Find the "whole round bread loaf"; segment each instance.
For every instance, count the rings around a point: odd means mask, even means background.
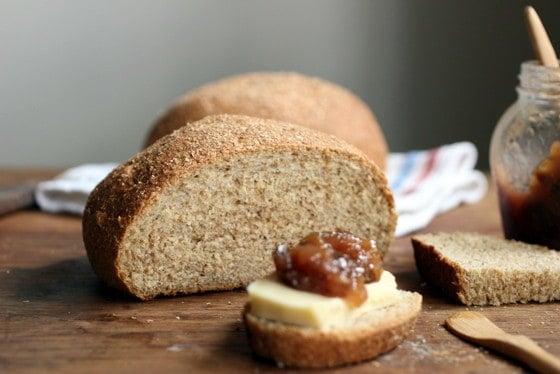
[[[161,139],[115,169],[90,194],[83,216],[83,239],[92,268],[108,284],[142,299],[149,299],[162,295],[171,295],[238,288],[273,271],[272,251],[281,243],[292,245],[310,232],[341,229],[352,232],[361,237],[374,239],[382,256],[387,252],[393,237],[396,221],[393,198],[383,172],[359,150],[333,136],[295,125],[246,116],[220,115],[208,117],[184,127]]]
[[[196,121],[208,115],[221,114],[240,114],[283,121],[300,125],[335,135],[359,148],[384,170],[388,149],[382,130],[369,107],[359,98],[348,90],[328,81],[290,72],[255,72],[231,77],[205,85],[181,97],[154,122],[146,141],[146,145],[150,145],[162,136],[166,135],[190,122]]]

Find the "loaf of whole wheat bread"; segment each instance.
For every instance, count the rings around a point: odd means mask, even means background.
[[[142,299],[212,290],[225,290],[245,286],[252,280],[263,277],[273,271],[272,252],[280,243],[292,244],[311,231],[346,230],[362,237],[374,239],[382,256],[387,252],[393,237],[396,221],[393,198],[384,173],[359,150],[333,136],[295,125],[257,118],[233,115],[209,116],[184,127],[161,139],[119,166],[96,187],[89,197],[83,216],[83,239],[92,268],[108,284]]]
[[[166,135],[190,122],[199,120],[208,115],[223,114],[239,114],[278,120],[296,124],[335,135],[359,148],[383,169],[388,150],[384,136],[380,127],[370,108],[357,96],[345,88],[325,80],[290,72],[255,72],[230,77],[207,84],[186,94],[178,99],[156,119],[150,130],[146,140],[146,145],[151,144],[162,136]]]
[[[457,232],[453,233],[424,234],[411,237],[416,264],[420,274],[430,283],[439,288],[451,298],[467,305],[499,305],[509,303],[544,302],[560,299],[560,252],[544,247],[482,234]]]

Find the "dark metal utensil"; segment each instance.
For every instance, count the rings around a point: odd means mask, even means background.
[[[34,192],[37,182],[33,181],[28,181],[14,185],[1,187],[0,188],[0,215],[2,215],[18,210],[30,207],[34,205]]]

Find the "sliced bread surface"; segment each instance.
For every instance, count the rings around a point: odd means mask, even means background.
[[[347,321],[343,324],[324,329],[296,326],[257,317],[251,314],[250,304],[246,305],[243,315],[249,341],[251,347],[257,355],[274,360],[280,366],[285,366],[303,368],[325,368],[346,365],[372,359],[381,354],[392,350],[405,340],[410,333],[421,311],[422,298],[420,294],[406,291],[399,290],[399,300],[394,304],[378,309],[374,309]]]
[[[544,247],[477,233],[454,232],[450,233],[423,234],[411,237],[416,264],[420,274],[430,283],[439,288],[450,297],[466,305],[498,305],[510,303],[546,302],[560,299],[560,252]]]
[[[179,98],[154,121],[146,140],[146,145],[151,144],[161,137],[191,122],[199,120],[208,115],[225,114],[239,114],[271,119],[292,123],[334,135],[354,145],[360,149],[383,169],[385,165],[388,149],[383,132],[370,108],[352,92],[334,83],[321,79],[293,72],[253,72],[225,78],[221,80],[209,83],[190,92]]]
[[[117,168],[97,186],[90,196],[83,217],[83,238],[89,259],[95,272],[110,285],[142,299],[206,291],[225,290],[246,286],[252,280],[263,277],[273,270],[272,251],[281,243],[292,245],[310,232],[341,229],[349,231],[361,237],[374,239],[382,256],[387,252],[393,237],[396,221],[393,198],[383,172],[360,151],[335,137],[295,125],[245,116],[219,115],[205,118],[164,137]]]

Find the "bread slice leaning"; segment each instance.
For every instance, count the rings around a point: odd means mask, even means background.
[[[251,314],[250,304],[246,305],[243,317],[251,347],[257,355],[274,360],[280,366],[286,366],[304,368],[325,368],[350,364],[372,359],[379,355],[395,348],[409,335],[420,313],[422,297],[417,293],[399,290],[399,297],[396,303],[386,307],[372,310],[348,321],[344,324],[326,329],[319,329],[286,324],[257,317]]]
[[[325,80],[292,72],[253,72],[229,77],[209,83],[190,92],[179,98],[156,119],[150,130],[146,140],[146,145],[150,145],[158,139],[187,124],[201,119],[206,116],[220,114],[238,114],[289,122],[316,130],[335,135],[360,149],[383,169],[385,165],[388,149],[383,132],[370,108],[358,97],[347,89]]]
[[[347,230],[361,237],[374,239],[382,256],[386,253],[393,237],[396,221],[393,198],[383,172],[360,151],[335,137],[294,125],[245,116],[220,115],[209,117],[182,128],[163,138],[118,167],[94,189],[88,200],[83,217],[83,238],[89,259],[95,272],[110,285],[142,299],[206,291],[227,290],[245,286],[254,279],[263,277],[273,271],[272,252],[280,243],[292,245],[312,231]]]
[[[545,302],[560,299],[560,252],[544,247],[477,233],[456,232],[452,233],[424,234],[411,237],[416,264],[420,274],[430,283],[436,286],[453,299],[467,305],[498,305],[510,303]]]

